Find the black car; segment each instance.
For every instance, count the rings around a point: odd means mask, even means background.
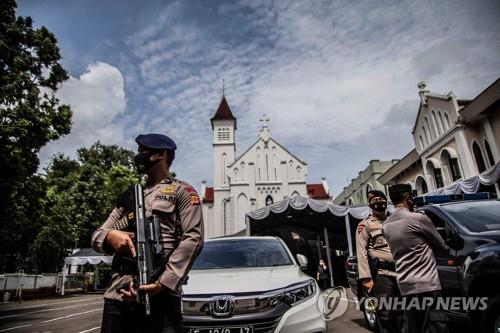
[[[458,198],[454,196],[439,196],[438,203],[430,203],[432,198],[425,197],[425,202],[418,200],[422,205],[418,209],[430,218],[451,250],[446,253],[435,253],[442,289],[443,297],[488,297],[487,309],[479,311],[468,311],[463,309],[459,311],[449,311],[450,317],[455,320],[465,320],[480,332],[500,332],[500,200],[470,200],[453,201]],[[348,258],[346,265],[348,280],[352,291],[359,297],[362,290],[357,279],[357,267],[356,256]],[[368,325],[375,331],[377,323],[373,309],[362,308]],[[449,200],[442,199],[448,197]]]

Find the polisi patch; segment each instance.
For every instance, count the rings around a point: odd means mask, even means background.
[[[158,194],[157,196],[156,194],[155,200],[168,201],[174,203],[175,203],[176,199],[176,196],[172,195],[166,195]]]

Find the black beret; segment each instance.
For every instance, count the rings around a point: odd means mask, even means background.
[[[166,135],[152,133],[150,134],[142,134],[136,137],[135,141],[138,145],[143,146],[150,149],[161,150],[170,150],[175,151],[177,147],[174,141]]]
[[[412,188],[410,184],[396,184],[389,187],[389,195],[391,195],[391,193],[412,193]]]
[[[367,195],[370,200],[370,197],[380,197],[384,199],[385,200],[387,200],[386,194],[381,191],[377,190],[369,190],[367,194]]]

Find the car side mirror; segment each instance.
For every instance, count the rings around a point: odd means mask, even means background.
[[[300,269],[303,270],[307,269],[308,264],[308,260],[306,256],[302,254],[296,254],[296,256]]]

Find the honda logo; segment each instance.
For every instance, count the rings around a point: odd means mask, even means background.
[[[235,300],[234,302],[234,297],[230,296],[214,296],[210,301],[210,313],[215,317],[223,317],[231,315],[233,311]]]

